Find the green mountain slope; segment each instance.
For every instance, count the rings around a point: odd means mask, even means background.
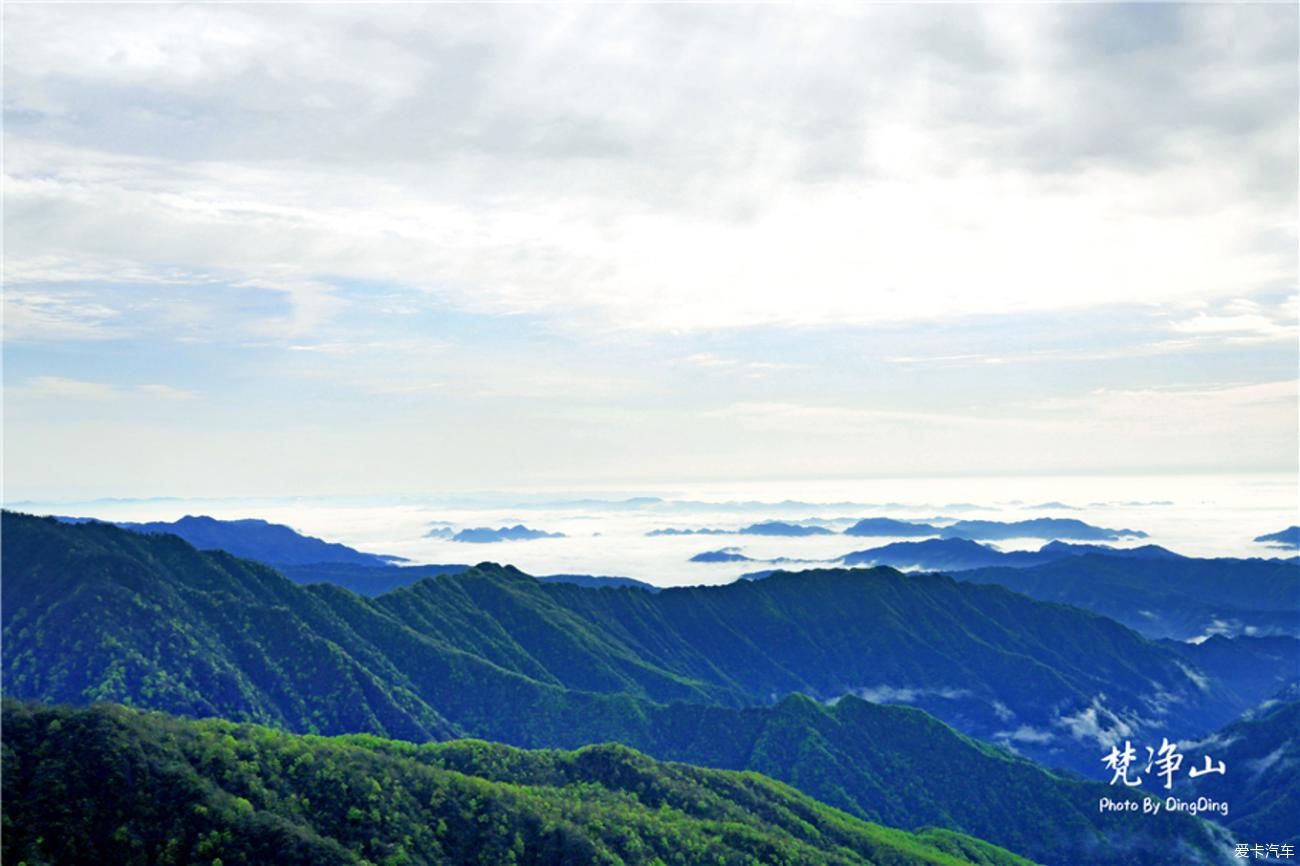
[[[3,861],[16,864],[266,864],[598,864],[849,864],[1023,866],[1029,862],[981,841],[940,830],[916,835],[861,822],[761,776],[660,763],[621,746],[593,746],[574,752],[528,752],[478,741],[419,746],[367,737],[304,737],[220,721],[187,722],[106,705],[82,711],[6,703],[4,717]]]

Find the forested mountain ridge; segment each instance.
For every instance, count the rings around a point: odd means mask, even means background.
[[[1179,656],[1106,619],[1066,606],[1036,602],[1000,587],[963,584],[938,575],[904,575],[891,569],[814,571],[719,587],[645,591],[542,584],[511,568],[485,565],[460,575],[432,578],[370,600],[328,585],[297,587],[264,566],[219,553],[201,553],[175,537],[134,535],[104,524],[72,525],[5,513],[6,571],[4,586],[5,688],[12,695],[50,700],[132,700],[190,715],[214,714],[331,733],[361,730],[408,738],[473,734],[523,745],[559,744],[552,738],[626,715],[630,699],[735,705],[766,704],[795,691],[826,701],[847,694],[916,703],[972,734],[991,739],[1023,729],[1021,751],[1095,771],[1093,753],[1106,731],[1154,720],[1170,736],[1193,736],[1225,723],[1246,709],[1231,692],[1196,672]],[[502,718],[502,705],[520,710]]]
[[[1069,608],[1038,604],[996,587],[966,587],[939,577],[912,578],[888,570],[777,578],[765,586],[661,592],[543,585],[510,568],[484,567],[456,577],[440,577],[370,600],[329,585],[298,587],[263,566],[220,553],[200,552],[174,537],[133,535],[106,525],[62,526],[52,521],[5,513],[4,684],[6,694],[52,701],[116,700],[188,715],[261,721],[299,732],[367,732],[416,741],[472,735],[520,745],[570,747],[615,740],[663,758],[728,768],[764,770],[858,816],[914,827],[933,823],[988,837],[1046,863],[1074,863],[1090,839],[1095,851],[1132,850],[1152,864],[1178,838],[1207,854],[1213,848],[1198,823],[1184,815],[1135,820],[1096,814],[1098,797],[1114,793],[1104,785],[1066,781],[1012,755],[959,735],[919,710],[880,706],[846,696],[831,707],[794,695],[772,706],[761,688],[845,675],[837,648],[858,645],[861,657],[842,662],[931,676],[940,665],[999,657],[1031,686],[1106,677],[1125,651],[1165,653],[1111,622]],[[1052,629],[1097,629],[1091,640],[1117,642],[1119,656],[1088,672],[1090,647],[1039,649],[1060,639]],[[1038,632],[999,624],[999,604],[1015,613],[1044,609]],[[1100,764],[1100,745],[1074,744],[1080,761]],[[800,625],[799,618],[839,605],[843,611]],[[1022,728],[1009,728],[1009,741],[1022,746]],[[931,633],[963,628],[944,643]],[[888,642],[870,640],[887,627]]]
[[[1027,866],[1030,862],[978,839],[940,830],[914,834],[862,822],[762,776],[661,763],[622,746],[591,746],[575,752],[528,752],[476,740],[420,746],[355,736],[332,739],[296,736],[261,727],[217,721],[188,722],[113,706],[76,710],[6,702],[4,709],[3,862],[141,866],[197,863],[338,866],[444,864],[715,864],[841,866]]]
[[[287,526],[255,518],[221,520],[206,516],[187,515],[175,521],[123,522],[113,523],[121,528],[140,533],[176,535],[201,550],[224,550],[235,555],[278,566],[297,566],[327,563],[342,565],[382,567],[393,561],[395,557],[365,553],[339,543],[328,542],[298,532]],[[78,523],[101,522],[85,518],[58,518],[65,522]]]

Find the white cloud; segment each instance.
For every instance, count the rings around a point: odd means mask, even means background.
[[[1284,389],[1285,340],[1294,335],[1296,262],[1295,10],[1288,7],[1164,5],[746,7],[699,5],[27,5],[5,11],[5,365],[32,410],[9,416],[31,467],[52,466],[57,427],[75,415],[101,425],[152,400],[172,442],[231,435],[263,457],[257,467],[194,469],[214,483],[264,483],[308,451],[290,424],[328,417],[332,435],[314,438],[316,460],[337,465],[366,455],[355,479],[445,477],[435,454],[465,450],[454,471],[509,479],[780,474],[824,475],[1292,467],[1296,406]],[[139,352],[134,369],[185,371],[185,382],[105,385],[116,352]],[[1238,345],[1252,365],[1194,368],[1193,351]],[[220,401],[231,421],[191,420],[189,392]],[[153,458],[139,429],[121,429],[113,447]],[[400,422],[422,433],[400,449],[386,445]],[[466,418],[464,439],[439,421]],[[182,454],[159,477],[181,477]]]
[[[20,396],[47,399],[107,401],[116,398],[119,392],[113,385],[109,384],[55,376],[39,376],[27,381],[23,386],[7,389],[10,396]]]
[[[1268,309],[1252,299],[1236,298],[1221,305],[1219,309],[1209,312],[1202,310],[1192,317],[1171,322],[1169,327],[1176,332],[1198,338],[1218,338],[1230,342],[1285,341],[1295,342],[1300,335],[1300,296],[1292,295],[1274,309]]]
[[[113,337],[111,325],[119,315],[118,310],[89,299],[84,292],[67,294],[48,291],[6,288],[3,294],[4,340],[98,340]]]
[[[1206,692],[1210,691],[1209,679],[1188,666],[1178,661],[1178,666],[1183,672],[1201,691]]]
[[[138,392],[149,396],[167,400],[195,400],[198,395],[191,391],[163,384],[143,384],[136,387]]]
[[[190,6],[158,10],[118,6],[81,9],[71,15],[15,8],[7,20],[23,37],[6,41],[7,63],[22,81],[42,86],[12,94],[17,106],[57,112],[71,108],[59,100],[59,78],[73,74],[108,86],[144,88],[153,93],[188,94],[218,84],[260,77],[290,85],[286,88],[252,88],[245,98],[266,105],[289,92],[295,95],[289,106],[298,107],[311,95],[328,104],[327,89],[355,87],[369,98],[390,106],[405,95],[428,63],[416,50],[402,50],[390,40],[367,38],[363,30],[323,9],[310,16],[269,8],[260,10]]]
[[[1241,737],[1223,737],[1218,731],[1198,740],[1183,740],[1178,743],[1179,748],[1186,751],[1197,750],[1203,750],[1207,751],[1213,749],[1219,750],[1226,749],[1239,741]],[[1250,719],[1250,710],[1243,716]]]
[[[739,362],[735,359],[720,357],[712,353],[697,353],[689,356],[684,359],[686,363],[702,367],[729,367],[737,365]]]
[[[1200,386],[1120,389],[1097,389],[1085,395],[1052,398],[1033,404],[1031,408],[1053,412],[1081,413],[1090,421],[1185,419],[1199,424],[1231,422],[1233,413],[1250,412],[1284,415],[1293,411],[1300,392],[1300,380],[1284,381]]]
[[[998,732],[993,735],[995,740],[1003,740],[1011,742],[1017,742],[1039,744],[1048,743],[1055,739],[1056,735],[1047,730],[1037,729],[1027,725],[1022,725],[1014,730]]]
[[[1104,706],[1102,696],[1097,696],[1090,702],[1089,706],[1071,715],[1061,716],[1054,720],[1054,724],[1066,728],[1075,739],[1095,741],[1099,747],[1109,747],[1121,739],[1132,736],[1135,730],[1133,723],[1124,719]]]
[[[138,396],[167,401],[180,401],[196,399],[198,395],[191,391],[160,383],[148,383],[135,386],[121,386],[110,383],[55,376],[37,376],[26,380],[23,384],[5,389],[9,397],[41,400],[111,402],[125,397]]]
[[[733,419],[745,426],[760,429],[814,433],[820,431],[839,435],[865,433],[885,428],[924,429],[931,431],[957,431],[1036,430],[1042,432],[1060,425],[1057,421],[1022,416],[1009,417],[1000,411],[986,415],[976,411],[940,413],[906,410],[828,405],[816,405],[782,402],[737,402],[702,413],[707,417]]]
[[[386,188],[377,178],[297,165],[266,170],[243,163],[195,164],[133,161],[13,144],[7,195],[13,222],[10,256],[18,273],[32,270],[27,259],[74,258],[80,251],[133,262],[143,271],[159,260],[246,275],[245,283],[284,287],[302,314],[292,326],[305,330],[337,311],[318,275],[393,282],[425,289],[464,309],[480,312],[556,314],[608,327],[665,331],[768,325],[858,324],[1214,297],[1228,285],[1267,286],[1287,276],[1287,257],[1235,247],[1237,228],[1252,219],[1242,207],[1167,217],[1120,215],[1098,191],[1127,182],[1122,176],[1078,179],[1059,191],[1032,189],[1016,178],[874,182],[869,195],[856,186],[831,190],[774,190],[759,218],[741,223],[686,212],[639,213],[618,200],[557,199],[553,191],[493,191],[495,205],[426,198],[415,188]],[[88,187],[81,178],[87,171],[98,179]],[[33,215],[46,214],[38,232]]]
[[[945,687],[914,687],[906,686],[898,687],[882,684],[875,686],[862,686],[849,689],[844,692],[874,703],[915,703],[918,699],[926,697],[936,697],[948,700],[957,700],[972,696],[971,690]]]
[[[1257,777],[1266,771],[1274,767],[1282,759],[1286,749],[1286,745],[1281,745],[1276,749],[1263,757],[1255,760],[1248,761],[1247,764],[1253,777]]]
[[[694,353],[680,360],[683,363],[695,367],[740,373],[756,379],[773,371],[798,369],[801,365],[775,362],[746,360],[718,355],[710,352]]]
[[[303,7],[18,8],[9,23],[8,96],[37,120],[8,130],[9,257],[17,274],[50,259],[125,261],[148,273],[179,265],[287,287],[296,316],[271,326],[299,334],[342,311],[324,284],[333,277],[385,281],[421,288],[463,310],[547,315],[577,328],[677,331],[755,326],[851,324],[1222,299],[1294,283],[1294,191],[1277,176],[1258,182],[1272,165],[1293,173],[1294,108],[1277,95],[1292,85],[1271,11],[1114,13],[1062,8],[861,9],[558,8],[369,8]],[[1111,50],[1111,30],[1150,36],[1147,53]],[[1122,77],[1134,71],[1160,72],[1149,95]],[[1211,20],[1235,33],[1230,47],[1207,37]],[[1163,28],[1182,29],[1184,42],[1165,43]],[[1094,63],[1103,45],[1113,65]]]

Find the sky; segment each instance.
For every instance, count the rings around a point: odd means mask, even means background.
[[[1296,5],[276,5],[4,4],[4,496],[7,501],[87,497],[381,494],[759,479],[1297,471],[1300,304],[1297,293],[1298,28]]]

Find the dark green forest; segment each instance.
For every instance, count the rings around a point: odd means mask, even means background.
[[[664,864],[717,864],[721,866],[908,866],[912,864],[1022,866],[1030,862],[979,840],[941,830],[909,834],[860,821],[758,774],[721,771],[658,762],[623,746],[598,744],[575,751],[525,751],[475,740],[420,746],[361,735],[332,738],[293,735],[259,726],[215,720],[185,721],[110,705],[81,710],[8,702],[4,705],[3,861],[14,866],[214,864],[220,866],[367,864],[402,866],[421,864]]]

